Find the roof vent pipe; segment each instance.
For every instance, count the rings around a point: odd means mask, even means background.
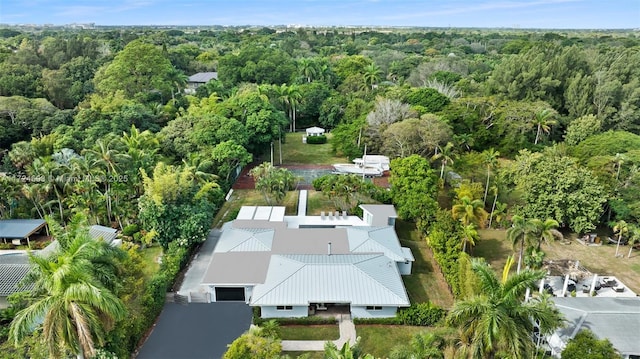
[[[333,243],[329,242],[328,243],[328,255],[329,255],[333,254],[331,252],[331,244]]]

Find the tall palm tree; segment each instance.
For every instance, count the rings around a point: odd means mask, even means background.
[[[484,228],[484,227],[488,214],[484,208],[484,204],[480,199],[472,200],[467,196],[463,196],[458,203],[452,206],[452,216],[461,222],[463,226],[467,226],[473,224],[480,228]]]
[[[543,221],[539,219],[532,219],[528,221],[531,227],[531,234],[533,238],[537,243],[537,250],[540,250],[541,245],[543,241],[548,243],[550,241],[554,239],[562,239],[563,237],[562,233],[557,230],[559,223],[555,220],[549,218]]]
[[[95,345],[102,345],[106,333],[115,321],[123,319],[126,314],[125,305],[102,283],[111,281],[114,276],[99,278],[99,273],[106,274],[105,266],[96,270],[96,259],[103,256],[105,243],[90,239],[86,230],[70,233],[66,236],[59,236],[59,250],[47,256],[29,255],[33,267],[27,279],[34,284],[34,301],[26,308],[18,312],[10,327],[9,338],[17,345],[36,328],[42,326],[42,334],[47,344],[51,358],[65,357],[68,350],[79,358],[95,356]],[[52,225],[53,231],[58,232],[58,226]],[[76,218],[76,223],[82,223]]]
[[[477,275],[481,291],[477,294],[455,303],[447,318],[447,323],[451,326],[458,329],[461,342],[468,345],[470,357],[494,359],[498,356],[514,358],[529,358],[535,347],[530,335],[537,323],[542,333],[549,333],[561,325],[562,317],[558,310],[548,304],[536,299],[524,302],[523,298],[527,288],[534,286],[545,276],[545,272],[527,270],[515,275],[500,280],[494,270],[483,261],[474,258],[472,262],[472,269]]]
[[[517,268],[517,273],[519,274],[521,270],[522,257],[523,255],[525,244],[530,240],[531,236],[532,229],[530,223],[525,220],[524,217],[515,214],[512,218],[512,226],[507,230],[506,235],[507,240],[511,242],[514,248],[519,247],[519,254]]]
[[[487,166],[487,177],[484,195],[483,200],[486,203],[487,196],[489,187],[491,170],[496,167],[498,163],[497,160],[500,155],[500,151],[496,151],[492,148],[489,149],[482,152],[484,164]]]
[[[627,234],[629,231],[629,227],[626,221],[622,220],[621,220],[617,222],[616,222],[613,227],[613,231],[618,234],[617,246],[616,247],[615,257],[618,257],[619,249],[620,244],[622,236]]]
[[[553,118],[556,113],[553,109],[546,108],[535,113],[533,120],[533,124],[537,128],[536,132],[536,136],[534,144],[538,143],[542,132],[546,133],[550,133],[551,126],[556,124],[556,122]]]
[[[298,61],[298,68],[301,75],[305,77],[308,83],[312,82],[312,80],[316,75],[318,70],[315,61],[311,58],[303,58]]]
[[[472,247],[476,245],[476,240],[479,238],[478,235],[475,224],[471,223],[463,227],[463,231],[462,232],[463,236],[462,251],[466,253],[466,249],[468,243],[470,247]]]
[[[440,149],[437,153],[432,156],[432,161],[441,160],[441,169],[440,178],[443,178],[445,166],[448,164],[453,164],[454,162],[453,143],[449,142],[443,147],[436,147]]]
[[[372,91],[380,80],[382,73],[381,69],[375,64],[373,63],[365,66],[363,76],[364,81],[367,86],[367,90],[369,87]]]

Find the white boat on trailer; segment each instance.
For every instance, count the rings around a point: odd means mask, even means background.
[[[363,175],[369,177],[375,177],[382,176],[385,170],[389,170],[389,158],[385,156],[375,155],[366,155],[361,158],[357,158],[352,161],[355,163],[350,163],[334,164],[333,166],[336,174],[352,174]]]

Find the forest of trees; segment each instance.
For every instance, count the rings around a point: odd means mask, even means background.
[[[171,259],[162,269],[175,275],[193,247],[206,238],[213,216],[234,179],[235,169],[260,158],[284,133],[315,125],[329,129],[334,152],[354,159],[366,151],[394,157],[391,196],[401,218],[415,222],[426,236],[456,296],[465,292],[456,262],[461,253],[471,251],[479,227],[513,227],[508,238],[522,247],[520,260],[532,262],[540,248],[524,248],[525,239],[546,237],[555,229],[583,234],[605,226],[632,241],[640,241],[640,50],[640,37],[634,32],[422,29],[377,30],[329,28],[192,28],[170,29],[105,27],[93,30],[39,29],[0,29],[0,218],[44,218],[64,225],[81,215],[85,222],[130,229],[138,246],[159,242]],[[131,352],[145,329],[143,323],[133,329],[118,321],[122,314],[119,306],[113,315],[115,328],[101,345],[122,357]],[[217,71],[218,79],[198,88],[194,95],[185,95],[187,76],[204,71]],[[148,303],[170,286],[174,278],[163,274],[150,283]],[[127,306],[142,305],[131,297],[136,285],[128,283],[113,292]],[[50,348],[54,353],[94,353],[70,338],[68,348]],[[443,184],[452,189],[447,210],[438,210],[437,193]]]

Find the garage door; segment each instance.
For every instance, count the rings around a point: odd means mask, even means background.
[[[216,297],[216,301],[245,301],[245,290],[243,287],[237,288],[232,288],[216,287],[215,289]]]

